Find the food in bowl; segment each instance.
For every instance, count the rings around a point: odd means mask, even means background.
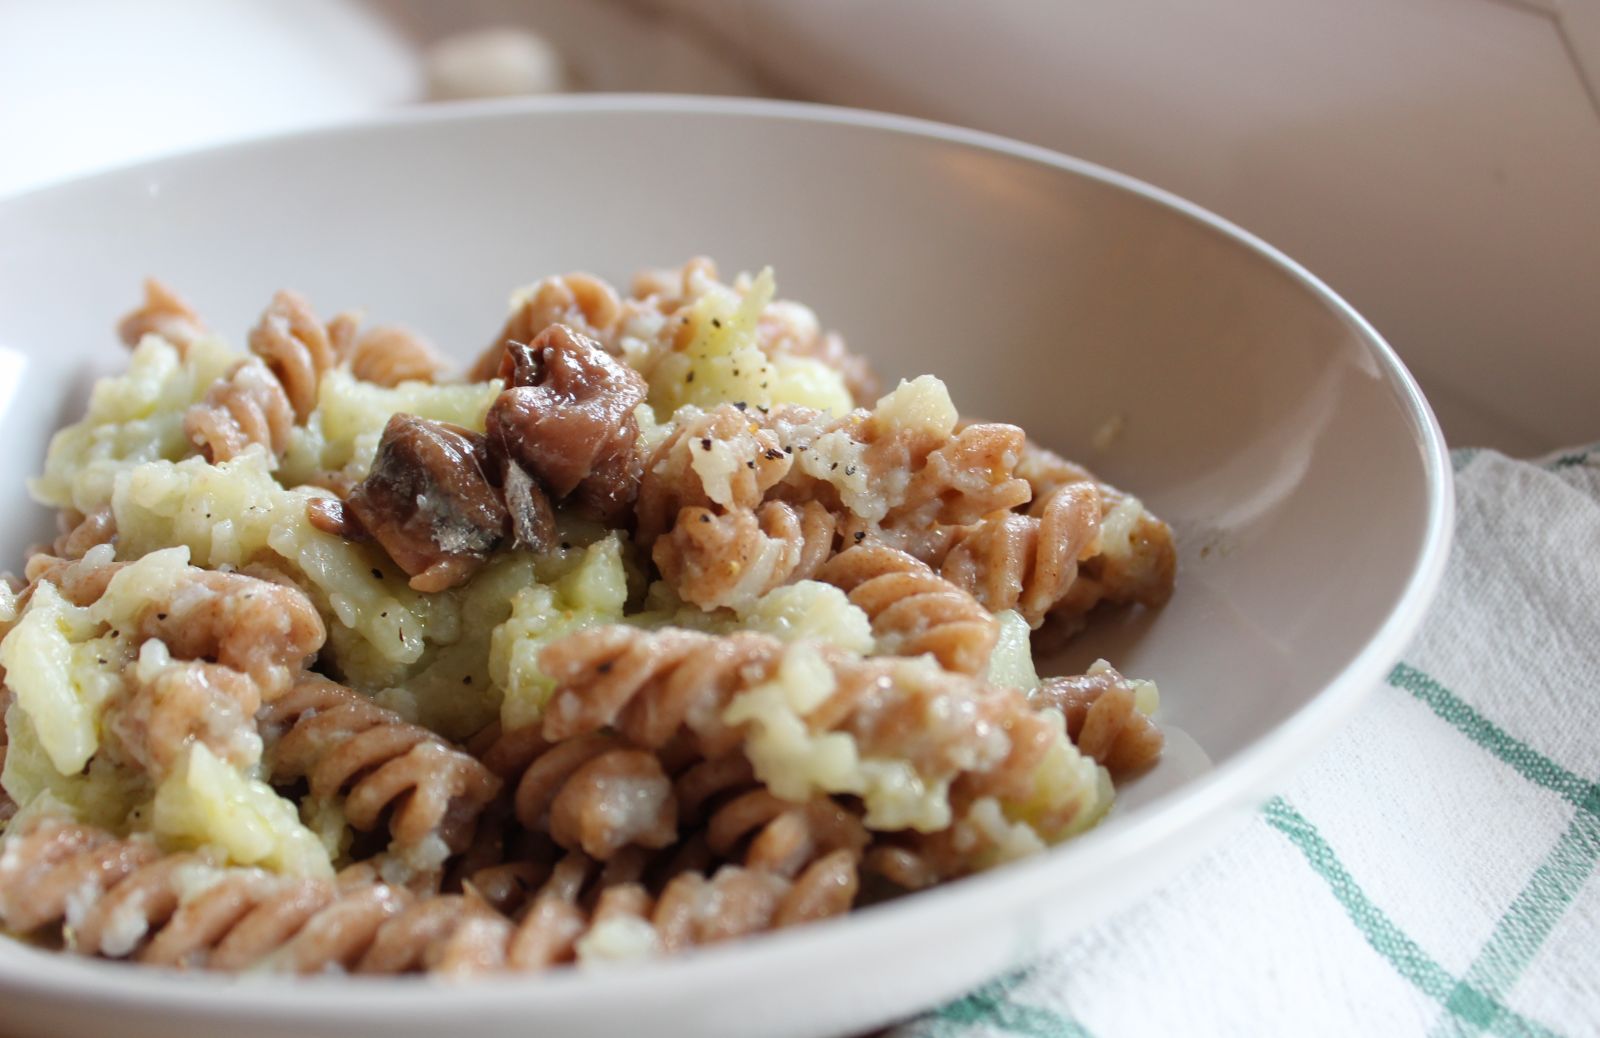
[[[474,973],[642,958],[830,916],[1003,863],[1085,831],[1110,807],[1114,779],[1146,769],[1161,751],[1154,687],[1100,662],[1081,675],[1040,679],[1030,644],[1072,636],[1101,603],[1156,608],[1168,598],[1176,565],[1170,530],[1138,502],[1003,424],[962,421],[942,382],[926,375],[881,394],[871,368],[801,304],[776,300],[770,270],[723,284],[708,260],[640,276],[626,296],[589,274],[549,277],[514,295],[504,329],[460,381],[418,335],[341,314],[324,323],[298,294],[279,292],[237,352],[159,283],[119,329],[133,351],[129,372],[96,385],[83,420],[57,433],[32,494],[61,515],[60,537],[29,554],[22,580],[0,588],[0,654],[6,701],[0,919],[11,933],[76,953],[169,966],[231,970]]]

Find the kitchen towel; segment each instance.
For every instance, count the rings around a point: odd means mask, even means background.
[[[1416,640],[1344,730],[1302,768],[1244,829],[1160,891],[1057,948],[1043,960],[889,1032],[895,1038],[1071,1038],[1160,1035],[1425,1035],[1586,1036],[1600,1034],[1600,602],[1600,450],[1600,445],[1529,462],[1472,449],[1453,453],[1457,498],[1456,540],[1441,591]]]

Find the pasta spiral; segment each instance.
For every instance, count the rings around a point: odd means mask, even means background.
[[[327,633],[320,615],[306,594],[279,574],[263,568],[244,572],[221,572],[184,565],[168,588],[146,595],[128,620],[137,642],[158,639],[174,659],[208,661],[249,677],[268,701],[287,687],[324,643]],[[48,580],[74,605],[87,606],[102,598],[111,580],[130,563],[110,561],[110,550],[102,548],[76,561],[38,554],[29,560],[26,572],[30,584]]]
[[[101,544],[114,543],[116,536],[116,526],[114,514],[109,506],[104,506],[86,515],[72,510],[60,512],[57,517],[58,536],[50,547],[50,554],[63,559],[74,560],[82,558],[90,549]]]
[[[608,343],[621,313],[621,303],[614,289],[604,280],[586,273],[570,273],[541,280],[521,296],[497,338],[475,361],[467,376],[471,381],[483,381],[496,377],[502,366],[505,350],[512,343],[528,344],[551,325],[562,324],[603,343]]]
[[[605,862],[627,847],[664,848],[677,840],[677,812],[672,783],[655,753],[637,748],[614,736],[592,733],[552,745],[541,738],[533,725],[500,735],[484,753],[483,761],[511,787],[514,815],[528,831],[548,833],[557,845]]]
[[[666,746],[692,720],[694,735],[705,757],[721,757],[739,746],[740,733],[722,722],[723,709],[738,691],[769,676],[782,650],[782,642],[748,631],[717,637],[671,628],[651,633],[618,624],[576,632],[551,641],[540,653],[540,668],[557,682],[557,689],[547,705],[542,724],[544,738],[554,741],[611,727],[635,744],[651,748]]]
[[[1165,739],[1153,720],[1137,708],[1133,684],[1113,668],[1102,663],[1083,675],[1046,678],[1034,697],[1036,702],[1060,711],[1066,719],[1067,730],[1083,753],[1105,766],[1114,777],[1121,777],[1146,769],[1160,757]]]
[[[812,732],[840,731],[854,738],[859,755],[905,762],[928,784],[952,780],[952,798],[993,797],[1003,802],[1033,797],[1037,769],[1062,732],[1061,722],[1038,710],[1018,690],[989,686],[972,676],[947,671],[927,661],[888,657],[865,659],[840,651],[818,648],[835,684],[834,691],[804,719]],[[541,667],[558,683],[542,721],[544,738],[557,740],[609,728],[637,745],[658,749],[686,731],[706,758],[723,757],[742,746],[748,732],[727,720],[727,707],[738,694],[769,683],[790,646],[770,636],[744,631],[718,637],[672,628],[650,632],[615,625],[579,631],[550,642],[540,654]],[[1049,834],[1070,826],[1086,805],[1072,798],[1041,812],[1037,820],[1040,830]]]
[[[794,405],[752,411],[725,404],[709,412],[682,414],[645,464],[636,511],[638,537],[681,598],[706,608],[741,605],[781,584],[811,576],[838,543],[858,543],[868,537],[884,540],[936,565],[967,525],[1027,502],[1029,484],[1009,474],[1024,441],[1020,430],[1006,425],[973,425],[947,436],[893,426],[862,410],[830,422],[822,413]]]
[[[683,509],[669,534],[657,540],[651,555],[662,576],[684,600],[709,610],[717,607],[744,608],[764,594],[780,586],[813,577],[835,549],[835,516],[817,500],[798,505],[773,499],[752,510],[739,508],[720,515],[697,505]]]
[[[223,868],[203,853],[164,855],[148,837],[118,838],[109,833],[58,818],[44,817],[6,833],[0,855],[0,918],[12,932],[30,934],[59,927],[69,951],[175,967],[239,970],[269,962],[278,970],[308,974],[353,967],[381,929],[409,900],[405,892],[373,881],[360,871],[349,880],[330,882],[274,875],[257,869]]]
[[[408,381],[435,381],[444,370],[444,362],[429,343],[410,330],[396,326],[377,326],[359,334],[342,335],[334,339],[339,354],[355,378],[383,386],[392,387]]]
[[[341,798],[345,816],[352,828],[370,833],[387,819],[394,851],[432,851],[440,860],[428,863],[436,868],[449,853],[466,847],[478,816],[499,791],[501,782],[475,758],[455,748],[430,730],[407,722],[353,690],[319,676],[307,674],[285,696],[270,704],[260,717],[264,727],[279,732],[266,753],[273,783],[282,784],[305,778],[313,797],[329,802]]]
[[[140,307],[121,318],[118,327],[119,338],[129,347],[136,347],[146,334],[155,334],[170,343],[182,357],[193,342],[208,333],[197,312],[167,286],[157,279],[147,278],[143,284],[144,299]]]
[[[1117,603],[1136,603],[1152,608],[1162,606],[1171,597],[1177,565],[1176,551],[1170,527],[1143,507],[1138,501],[1053,452],[1030,442],[1025,447],[1017,464],[1017,475],[1027,480],[1033,488],[1033,501],[1028,513],[1038,515],[1044,505],[1062,486],[1085,481],[1094,483],[1100,496],[1102,538],[1097,553],[1085,559],[1071,606],[1082,613],[1102,599]]]
[[[100,619],[127,637],[128,653],[138,650],[138,658],[124,666],[118,692],[106,703],[105,728],[114,738],[105,746],[113,758],[136,765],[158,779],[176,767],[189,743],[201,742],[219,758],[241,766],[253,764],[261,751],[253,717],[260,704],[280,696],[323,644],[326,632],[318,612],[303,591],[268,571],[226,573],[184,566],[165,572],[165,586],[144,586],[133,609],[117,603]],[[110,546],[98,546],[76,561],[38,554],[29,560],[30,597],[41,582],[51,582],[69,602],[81,607],[99,604],[117,576],[132,564],[112,561]]]
[[[261,359],[280,384],[293,409],[296,421],[303,424],[315,407],[321,375],[337,364],[338,358],[326,327],[315,315],[305,298],[293,291],[285,289],[277,292],[248,337],[249,349]]]
[[[302,590],[267,570],[233,573],[188,568],[170,596],[146,600],[139,612],[137,631],[142,638],[159,638],[175,659],[206,660],[250,677],[266,702],[288,689],[294,678],[323,644],[327,632],[315,607]]]
[[[261,746],[253,718],[261,702],[261,689],[249,676],[221,665],[195,661],[178,661],[152,666],[143,661],[131,669],[130,687],[125,699],[110,709],[107,726],[116,736],[120,753],[158,779],[177,767],[187,746],[198,741],[216,756],[238,767],[247,767],[259,759]]]
[[[108,550],[102,553],[90,552],[80,559],[60,557],[44,552],[36,552],[29,557],[24,568],[25,585],[18,597],[18,607],[23,606],[41,581],[55,586],[67,600],[80,607],[91,605],[103,595],[111,579],[125,564],[109,561],[114,555]]]
[[[685,508],[755,509],[793,468],[793,449],[787,449],[778,432],[760,425],[746,411],[733,405],[724,405],[707,412],[681,412],[673,428],[645,461],[635,509],[637,540],[647,548],[674,526]]]
[[[240,360],[226,376],[212,384],[201,402],[191,405],[185,413],[183,426],[186,437],[213,463],[232,460],[252,445],[263,445],[275,457],[282,456],[297,417],[284,387],[259,359]]]
[[[839,852],[857,858],[868,842],[868,834],[859,816],[825,795],[800,804],[782,799],[758,783],[748,759],[737,754],[716,759],[699,761],[679,775],[674,783],[683,827],[696,832],[715,859],[792,878],[822,858]]]
[[[604,868],[578,854],[568,854],[552,865],[528,864],[518,869],[519,901],[513,900],[516,921],[479,927],[473,936],[479,950],[470,957],[479,962],[516,970],[539,970],[581,959],[668,953],[840,914],[852,905],[859,885],[853,855],[846,850],[819,857],[791,879],[767,870],[725,865],[709,875],[694,869],[679,871],[662,881],[656,894],[637,875],[639,859],[629,859],[634,868]]]
[[[631,301],[648,302],[663,314],[675,313],[703,293],[719,279],[715,262],[707,256],[695,256],[676,269],[647,269],[637,273],[630,286]]]
[[[913,468],[908,484],[884,515],[883,526],[925,527],[938,524],[958,525],[972,523],[990,514],[1026,504],[1032,495],[1028,482],[1012,474],[1025,439],[1021,429],[1007,424],[983,423],[964,426],[927,453]],[[878,465],[880,469],[898,467]]]
[[[1077,578],[1080,560],[1092,555],[1098,548],[1100,504],[1095,484],[1084,481],[1062,485],[1042,503],[1036,516],[1003,511],[953,532],[939,562],[942,576],[969,592],[988,610],[997,611],[1014,608],[1035,628],[1068,594]]]
[[[818,579],[837,586],[868,615],[881,647],[889,654],[912,656],[930,652],[945,668],[969,674],[984,673],[998,637],[998,624],[987,609],[961,588],[910,555],[883,544],[862,543],[831,558],[817,573]]]
[[[1151,766],[1159,759],[1164,744],[1161,731],[1137,703],[1138,682],[1131,681],[1101,660],[1082,675],[1048,678],[1030,699],[1041,714],[1061,714],[1067,734],[1084,756],[1102,765],[1113,779],[1126,778]],[[957,816],[950,828],[934,833],[894,833],[878,835],[862,857],[863,872],[883,878],[904,890],[918,890],[969,871],[974,861],[1014,856],[1014,839],[994,790],[973,783],[964,775],[952,794]],[[1023,840],[1022,853],[1029,849]]]
[[[66,820],[47,817],[6,835],[0,855],[0,917],[12,932],[31,934],[58,928],[73,952],[168,966],[236,971],[252,967],[306,974],[338,969],[364,973],[397,973],[427,970],[448,974],[545,969],[618,944],[633,955],[670,952],[848,911],[858,886],[850,852],[824,855],[791,879],[767,871],[726,866],[709,876],[689,870],[669,878],[655,897],[636,877],[601,870],[581,854],[523,871],[524,901],[513,921],[472,893],[414,898],[356,867],[335,882],[280,877],[254,869],[221,868],[202,854],[165,855],[146,837],[122,838]]]

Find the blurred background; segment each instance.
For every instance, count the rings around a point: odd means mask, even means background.
[[[1488,445],[1521,455],[1600,439],[1600,0],[1119,0],[1114,4],[1064,4],[1049,0],[374,0],[0,0],[0,196],[86,172],[179,149],[450,99],[579,91],[652,91],[794,98],[901,112],[1000,132],[1111,166],[1198,201],[1281,247],[1351,300],[1393,343],[1421,379],[1454,445]]]

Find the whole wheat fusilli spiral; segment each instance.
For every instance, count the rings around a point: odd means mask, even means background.
[[[834,551],[836,525],[834,515],[817,500],[798,505],[772,499],[754,510],[737,509],[721,514],[699,506],[684,508],[669,533],[656,541],[652,556],[664,580],[673,586],[680,597],[705,609],[720,607],[745,608],[774,588],[813,577]]]
[[[552,745],[541,737],[534,725],[501,734],[483,753],[484,764],[500,776],[511,790],[515,818],[529,831],[548,833],[557,845],[605,862],[627,847],[663,848],[676,841],[678,813],[670,778],[655,752],[634,747],[614,736],[594,732]]]
[[[1012,474],[1025,439],[1021,428],[996,422],[966,425],[930,451],[913,467],[905,488],[889,508],[881,524],[887,527],[957,526],[975,522],[988,515],[1027,504],[1032,492],[1026,481]]]
[[[674,783],[682,828],[705,842],[705,849],[714,859],[793,878],[816,861],[839,852],[859,857],[869,838],[858,812],[847,809],[830,797],[818,796],[800,804],[777,797],[758,782],[746,757],[735,754],[716,759],[699,761],[680,773]]]
[[[281,385],[293,409],[297,422],[304,422],[315,407],[320,379],[339,359],[326,327],[313,311],[305,298],[294,291],[285,289],[277,292],[248,337],[250,351],[260,358]]]
[[[644,462],[636,507],[636,536],[643,547],[651,547],[661,535],[674,527],[684,509],[697,507],[724,510],[754,510],[790,471],[794,462],[792,449],[786,450],[779,433],[757,423],[746,411],[730,404],[705,412],[681,413],[672,430]]]
[[[246,674],[218,664],[189,660],[152,664],[145,660],[130,669],[125,697],[108,708],[107,727],[116,737],[115,752],[155,777],[165,776],[180,764],[184,751],[194,742],[203,745],[217,757],[237,767],[247,768],[259,760],[261,745],[253,718],[261,703],[261,687]]]
[[[92,548],[101,544],[114,543],[116,536],[115,516],[109,506],[103,506],[85,515],[74,510],[63,511],[57,515],[58,536],[52,544],[50,554],[63,559],[78,560]]]
[[[346,820],[357,830],[370,833],[386,820],[394,849],[411,850],[437,839],[442,851],[458,851],[469,841],[478,815],[499,791],[500,782],[484,765],[426,728],[409,723],[355,691],[309,673],[261,714],[261,723],[273,732],[266,758],[275,784],[305,779],[314,798],[341,802]]]
[[[930,652],[944,667],[969,674],[984,673],[998,637],[998,625],[989,611],[962,588],[935,573],[930,567],[908,554],[882,544],[862,543],[831,558],[817,573],[818,579],[836,585],[869,616],[881,649],[888,654],[912,656]]]
[[[253,869],[223,868],[201,854],[165,855],[143,836],[125,839],[69,821],[47,817],[6,835],[0,850],[0,919],[16,934],[62,933],[70,951],[176,967],[240,970],[253,967],[309,974],[335,969],[366,973],[438,972],[458,975],[508,969],[539,970],[575,960],[591,942],[599,952],[622,937],[637,955],[669,952],[842,913],[851,906],[858,884],[850,852],[824,855],[791,879],[772,872],[727,866],[708,876],[693,871],[679,872],[654,896],[635,878],[605,872],[583,855],[570,855],[552,865],[524,873],[525,900],[514,918],[505,917],[473,893],[414,898],[357,868],[337,881],[283,877]]]
[[[1066,598],[1076,579],[1080,560],[1093,554],[1098,546],[1100,503],[1095,484],[1086,481],[1061,485],[1038,507],[1037,514],[997,513],[953,532],[936,560],[944,577],[972,594],[987,610],[1017,609],[1033,628],[1040,625],[1047,614]]]
[[[136,347],[146,334],[158,335],[176,348],[180,355],[186,354],[190,345],[207,333],[204,323],[194,309],[162,282],[149,277],[143,284],[144,300],[139,307],[122,318],[118,326],[119,336],[127,346]]]
[[[326,631],[322,619],[306,594],[294,585],[265,571],[230,573],[189,567],[170,595],[145,602],[139,610],[136,629],[141,637],[160,639],[175,659],[211,661],[249,676],[260,690],[263,701],[270,701],[287,688],[325,641]]]
[[[231,460],[253,445],[265,446],[274,456],[280,456],[286,448],[297,415],[279,379],[259,359],[251,358],[238,362],[228,374],[210,387],[202,401],[190,406],[184,417],[184,435],[213,463]]]
[[[381,325],[349,336],[347,343],[334,339],[336,351],[355,378],[379,385],[392,387],[408,381],[435,381],[445,369],[445,363],[432,346],[415,332],[399,326]]]
[[[831,695],[805,718],[812,732],[842,731],[853,737],[861,755],[907,762],[928,782],[953,780],[952,797],[1024,800],[1033,795],[1037,768],[1062,731],[1062,722],[1035,708],[1019,690],[989,686],[972,676],[947,671],[930,662],[886,657],[864,659],[841,651],[817,647],[836,684]],[[747,732],[726,720],[726,707],[742,692],[769,682],[790,646],[773,637],[746,631],[718,637],[669,627],[655,632],[615,626],[578,631],[549,643],[540,654],[541,666],[558,684],[542,719],[544,737],[557,740],[610,728],[640,747],[659,748],[686,732],[704,756],[714,760],[740,748]],[[1050,809],[1062,817],[1039,817],[1040,831],[1055,832],[1069,825],[1084,805],[1072,800]]]
[[[704,607],[743,605],[774,586],[811,576],[838,545],[880,538],[936,564],[966,526],[1027,502],[1029,484],[1009,474],[1023,441],[1021,431],[1005,425],[971,425],[947,437],[885,426],[869,412],[858,411],[834,421],[804,407],[784,406],[761,412],[725,405],[708,412],[683,415],[646,462],[636,510],[638,539],[654,549],[656,564],[681,597]],[[858,499],[847,499],[833,479],[840,463],[800,462],[824,444],[837,453],[841,436],[857,447],[845,475],[858,481]]]
[[[320,615],[305,593],[276,573],[261,568],[245,572],[222,572],[186,566],[165,590],[147,595],[130,615],[128,631],[139,642],[158,638],[174,659],[210,661],[250,677],[266,701],[287,688],[325,641],[326,631]],[[26,570],[30,585],[48,580],[74,605],[87,606],[99,600],[115,576],[130,564],[111,560],[108,553],[93,552],[78,561],[39,554],[30,559]]]
[[[1149,716],[1137,708],[1134,684],[1109,665],[1100,664],[1087,674],[1046,678],[1034,697],[1036,702],[1060,711],[1066,719],[1067,730],[1083,753],[1104,765],[1115,778],[1146,769],[1159,758],[1165,742],[1161,730]]]
[[[528,344],[551,325],[563,324],[604,344],[609,343],[621,312],[621,303],[615,291],[606,281],[589,274],[577,272],[543,279],[522,295],[495,341],[479,356],[468,373],[468,379],[482,381],[496,377],[502,366],[506,347],[512,343]]]
[[[1102,537],[1098,552],[1084,560],[1079,576],[1079,587],[1072,590],[1068,611],[1085,612],[1100,600],[1124,604],[1136,603],[1153,608],[1165,604],[1171,595],[1178,563],[1171,528],[1128,495],[1053,452],[1030,442],[1025,447],[1017,464],[1017,475],[1027,480],[1033,489],[1033,503],[1027,511],[1036,516],[1062,487],[1085,481],[1093,483],[1099,494]]]
[[[409,901],[405,892],[372,881],[362,872],[347,883],[281,876],[254,869],[224,868],[203,853],[165,854],[145,836],[120,839],[107,832],[59,818],[33,818],[25,828],[7,832],[0,847],[0,917],[11,932],[28,935],[59,928],[69,951],[175,967],[240,970],[269,961],[280,971],[308,973],[355,966],[383,925]]]
[[[478,950],[469,957],[492,968],[540,970],[590,956],[649,955],[672,952],[840,914],[850,909],[859,886],[853,853],[841,851],[819,857],[791,879],[767,870],[725,865],[708,875],[698,870],[682,870],[661,881],[658,893],[628,869],[605,868],[579,854],[569,854],[551,865],[531,863],[519,869],[520,904],[512,920],[479,928],[472,938]]]

